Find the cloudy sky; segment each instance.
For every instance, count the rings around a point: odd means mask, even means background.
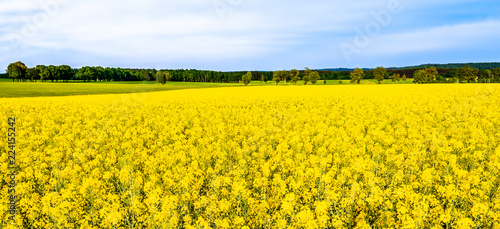
[[[360,0],[353,1],[325,0],[300,1],[294,0],[162,0],[0,0],[0,73],[4,71],[9,63],[21,60],[29,67],[39,64],[52,65],[68,64],[73,67],[90,66],[131,67],[165,69],[181,68],[219,70],[263,70],[344,67],[404,66],[431,63],[482,62],[500,62],[500,2],[493,0]]]

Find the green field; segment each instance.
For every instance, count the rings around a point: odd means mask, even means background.
[[[150,92],[187,89],[214,87],[226,87],[243,86],[243,83],[204,83],[182,82],[167,82],[164,86],[154,81],[130,81],[98,82],[81,82],[76,81],[64,82],[13,82],[9,79],[0,79],[0,98],[27,97],[62,96],[81,95],[104,94],[118,94],[127,93]],[[270,81],[266,82],[252,81],[248,86],[274,86],[276,82]],[[340,85],[340,80],[328,80],[326,85]],[[291,82],[280,81],[279,86],[294,86]],[[361,84],[375,84],[376,80],[363,80]],[[342,85],[350,85],[349,80],[342,80]],[[325,85],[323,80],[319,80],[316,85]],[[296,85],[303,86],[303,82],[299,81]],[[382,83],[393,83],[389,80],[386,80]],[[407,80],[406,83],[412,83],[412,80]],[[311,87],[311,82],[307,84]]]
[[[239,84],[196,83],[174,82],[169,82],[165,85],[161,85],[157,83],[146,83],[138,82],[116,83],[111,82],[103,83],[42,83],[38,82],[34,83],[28,82],[22,83],[16,82],[16,83],[2,81],[4,82],[0,82],[0,98],[25,97],[63,96],[78,95],[107,94],[136,93],[174,90],[213,87],[236,86]]]

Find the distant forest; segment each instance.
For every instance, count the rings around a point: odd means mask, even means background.
[[[190,69],[162,69],[164,70],[151,69],[104,68],[99,66],[88,67],[88,66],[77,69],[72,68],[66,65],[56,66],[51,65],[49,66],[39,65],[35,67],[29,68],[20,62],[17,62],[20,68],[26,68],[25,73],[19,73],[19,75],[13,78],[31,81],[35,80],[50,81],[65,81],[72,80],[95,81],[154,81],[159,72],[168,72],[170,81],[197,82],[209,82],[226,83],[239,82],[247,71],[242,71],[228,72]],[[414,72],[426,68],[435,67],[439,75],[444,78],[457,78],[457,70],[467,65],[471,68],[478,70],[478,75],[485,74],[486,69],[491,69],[500,68],[500,63],[465,63],[463,64],[429,64],[410,67],[394,68],[387,68],[385,78],[390,79],[393,74],[405,75],[409,78],[413,78]],[[352,79],[350,75],[353,69],[342,68],[332,69],[326,69],[316,70],[319,74],[321,80],[345,80]],[[257,81],[273,81],[273,71],[251,71],[252,80]],[[364,79],[374,79],[373,69],[368,69],[364,68]],[[302,78],[305,74],[305,70],[299,70],[299,77]],[[0,78],[9,78],[9,74],[0,74]]]
[[[439,64],[428,64],[416,66],[406,67],[401,68],[401,69],[416,68],[433,67],[438,68],[447,68],[456,69],[467,66],[467,65],[472,68],[482,69],[485,70],[489,69],[500,68],[500,62],[492,62],[488,63],[459,63]]]

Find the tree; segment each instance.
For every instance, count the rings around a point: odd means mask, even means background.
[[[95,80],[96,81],[101,81],[104,77],[104,71],[105,71],[103,67],[99,66],[97,67],[92,67],[92,71],[91,78]]]
[[[308,85],[307,84],[310,80],[309,75],[310,77],[310,74],[306,74],[304,75],[302,80],[304,81],[304,85]]]
[[[111,68],[107,67],[106,68],[102,68],[102,72],[101,75],[102,79],[100,80],[110,81],[113,77],[113,72]]]
[[[487,70],[481,71],[480,74],[480,78],[484,78],[483,79],[483,80],[485,83],[489,81],[490,83],[492,82],[491,77],[492,79],[492,71],[488,69]],[[482,77],[481,77],[481,73],[484,76]]]
[[[480,70],[477,68],[472,68],[472,80],[471,78],[470,82],[476,82],[477,79],[478,81],[478,77],[480,73]]]
[[[281,78],[284,80],[285,84],[286,84],[288,76],[289,76],[289,74],[286,70],[282,70],[284,71],[281,71]]]
[[[492,78],[492,71],[488,69],[489,70],[485,70],[486,79],[488,80]],[[489,81],[492,82],[492,80]]]
[[[287,74],[286,71],[278,71],[280,70],[273,72],[273,78],[272,80],[276,82],[276,85],[280,84],[279,83],[283,78],[284,74]]]
[[[464,81],[470,82],[473,80],[474,76],[474,71],[468,66],[470,65],[465,65],[467,66],[462,67],[457,70],[457,76],[460,83],[466,82]]]
[[[249,84],[251,82],[252,78],[252,73],[250,72],[248,72],[242,76],[242,80],[245,85],[245,86]]]
[[[149,81],[150,79],[150,75],[148,70],[144,69],[142,69],[139,73],[139,79],[142,81]]]
[[[56,79],[58,80],[59,74],[58,76],[58,72],[56,66],[52,65],[50,65],[46,68],[48,69],[49,75],[48,79],[52,82]]]
[[[436,80],[438,76],[440,76],[435,67],[429,67],[431,68],[427,68],[416,71],[413,75],[414,81],[414,83],[422,84],[427,82]]]
[[[491,82],[495,83],[499,83],[500,81],[500,68],[495,68],[497,69],[493,69],[491,70],[492,74],[491,78]]]
[[[40,80],[42,81],[46,81],[50,76],[50,73],[48,69],[45,65],[38,65],[35,67],[38,71]]]
[[[290,76],[291,78],[291,82],[292,80],[293,85],[297,85],[296,84],[300,79],[299,75],[300,73],[297,69],[293,69],[289,71]]]
[[[399,73],[394,73],[396,74],[393,74],[391,78],[393,82],[399,82],[401,79],[401,77]]]
[[[439,74],[436,68],[435,67],[425,68],[426,74],[426,81],[429,81],[436,80],[439,75]]]
[[[309,74],[309,79],[313,85],[320,79],[319,73],[316,71],[314,71]]]
[[[360,83],[361,79],[365,78],[364,77],[364,71],[362,69],[358,68],[357,68],[351,72],[350,75],[351,79],[351,83],[361,84]]]
[[[489,81],[491,77],[492,73],[491,70],[489,70],[481,69],[480,71],[479,69],[478,81],[481,83],[485,83]]]
[[[31,83],[32,82],[38,78],[39,76],[38,69],[37,71],[36,67],[32,67],[34,68],[28,68],[26,73],[26,77],[30,79]]]
[[[8,76],[13,79],[13,81],[14,83],[16,79],[22,81],[20,80],[24,80],[28,68],[27,68],[25,64],[20,61],[14,63],[12,63],[8,65],[7,72]]]
[[[72,68],[70,66],[66,65],[60,65],[62,66],[58,66],[58,72],[60,73],[62,81],[63,80],[69,81],[73,76],[74,72]]]
[[[401,80],[404,82],[402,83],[406,83],[407,78],[406,74],[403,74],[402,78],[401,76]]]
[[[304,85],[308,85],[306,84],[311,80],[310,75],[311,77],[312,70],[307,67],[306,66],[304,73],[303,82],[304,80]]]
[[[86,81],[91,81],[94,76],[95,78],[95,72],[93,67],[86,66],[81,68],[80,68],[77,73],[75,77],[78,79]]]
[[[306,66],[304,73],[305,75],[309,76],[311,74],[312,70],[307,67]]]
[[[381,84],[381,81],[383,81],[386,73],[388,71],[383,67],[377,67],[377,68],[373,70],[374,78],[377,80],[378,84]]]
[[[415,72],[414,72],[413,76],[414,80],[414,83],[421,84],[427,81],[427,75],[426,71],[421,69],[422,70],[419,70]]]
[[[156,80],[156,76],[157,70],[156,69],[152,69],[150,76],[152,78],[149,80],[154,81]]]
[[[170,80],[170,75],[168,71],[158,71],[156,74],[156,80],[162,85],[163,85],[168,81]]]

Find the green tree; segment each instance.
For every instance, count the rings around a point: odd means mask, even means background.
[[[58,72],[60,73],[62,81],[63,80],[69,81],[73,76],[74,72],[72,68],[70,66],[66,65],[60,65],[62,66],[58,66]]]
[[[32,67],[34,68],[28,68],[26,73],[26,77],[30,79],[31,83],[32,82],[38,78],[39,77],[39,73],[37,69],[35,68],[37,67]]]
[[[41,81],[45,81],[50,77],[50,73],[47,67],[48,66],[42,65],[37,65],[36,68],[38,70],[39,74],[39,78]]]
[[[488,69],[489,70],[485,70],[486,79],[489,80],[491,81],[489,82],[492,82],[491,77],[492,79],[492,71]]]
[[[414,80],[414,83],[421,84],[427,81],[427,75],[426,71],[421,69],[422,70],[416,70],[418,71],[414,72],[413,76]]]
[[[307,67],[306,67],[304,71],[304,74],[308,76],[312,73],[312,70]]]
[[[59,76],[58,74],[57,67],[53,65],[49,65],[47,68],[49,72],[49,77],[47,78],[53,82],[56,78],[57,80]]]
[[[114,73],[113,69],[111,68],[107,67],[105,68],[104,68],[102,76],[106,81],[111,81],[113,79]]]
[[[401,76],[401,80],[404,82],[402,83],[406,83],[407,78],[406,74],[403,74],[402,78]]]
[[[150,79],[151,81],[155,81],[156,80],[156,76],[157,70],[156,69],[152,69],[150,75]]]
[[[399,73],[396,73],[391,76],[392,81],[397,83],[398,82],[401,80],[401,77]]]
[[[99,66],[95,67],[91,67],[91,73],[92,71],[91,78],[92,79],[96,81],[96,82],[98,81],[102,81],[102,80],[104,77],[104,71],[105,71],[103,67]]]
[[[308,85],[307,84],[310,80],[309,75],[310,77],[310,74],[306,74],[304,75],[302,80],[304,81],[304,85]]]
[[[481,71],[477,68],[472,68],[472,80],[471,78],[470,82],[476,82],[478,79],[480,72]]]
[[[436,80],[439,76],[440,76],[435,67],[431,67],[429,68],[421,69],[415,72],[414,72],[413,76],[414,80],[414,83],[422,84],[427,82]]]
[[[457,70],[457,76],[460,83],[467,82],[471,82],[474,78],[474,72],[472,68],[471,69],[469,65],[465,65],[467,66],[462,67]]]
[[[385,75],[387,71],[384,67],[377,67],[377,68],[373,70],[374,78],[377,80],[378,84],[382,84],[381,83],[384,79]]]
[[[163,85],[168,81],[170,80],[170,75],[168,71],[158,71],[156,74],[156,80],[162,85]]]
[[[14,63],[12,63],[8,65],[7,72],[8,76],[13,79],[13,81],[14,83],[16,79],[20,81],[24,80],[26,75],[27,69],[28,69],[25,64],[20,61]]]
[[[289,71],[290,76],[291,78],[291,82],[292,80],[293,85],[297,85],[296,84],[300,79],[299,75],[300,73],[297,69],[293,69]]]
[[[481,69],[480,71],[479,69],[478,81],[481,83],[485,83],[489,81],[491,77],[492,73],[491,70],[489,70]]]
[[[495,68],[497,69],[492,69],[491,71],[492,73],[490,82],[495,83],[499,83],[500,81],[500,68]]]
[[[277,86],[282,79],[283,79],[284,71],[278,71],[280,70],[273,72],[273,78],[272,80],[276,82],[276,84]],[[286,72],[285,73],[286,75]]]
[[[150,75],[148,70],[144,69],[142,69],[139,73],[139,80],[144,81],[149,81],[150,79]]]
[[[284,79],[285,84],[287,83],[287,79],[289,76],[289,75],[288,71],[284,70],[282,71],[281,72],[281,77],[283,81]]]
[[[320,79],[320,76],[318,72],[316,71],[314,71],[309,74],[309,79],[313,85]]]
[[[429,81],[436,80],[438,78],[439,74],[436,68],[435,67],[425,68],[426,74],[426,82]]]
[[[242,80],[245,85],[245,86],[249,84],[251,82],[252,78],[252,73],[250,72],[248,72],[242,76]]]
[[[95,72],[93,67],[86,66],[81,68],[80,68],[77,73],[75,77],[80,80],[84,80],[85,83],[87,80],[90,81],[95,77]]]
[[[350,74],[351,82],[352,83],[360,84],[361,79],[365,78],[364,77],[364,71],[362,69],[358,68],[354,69]]]

